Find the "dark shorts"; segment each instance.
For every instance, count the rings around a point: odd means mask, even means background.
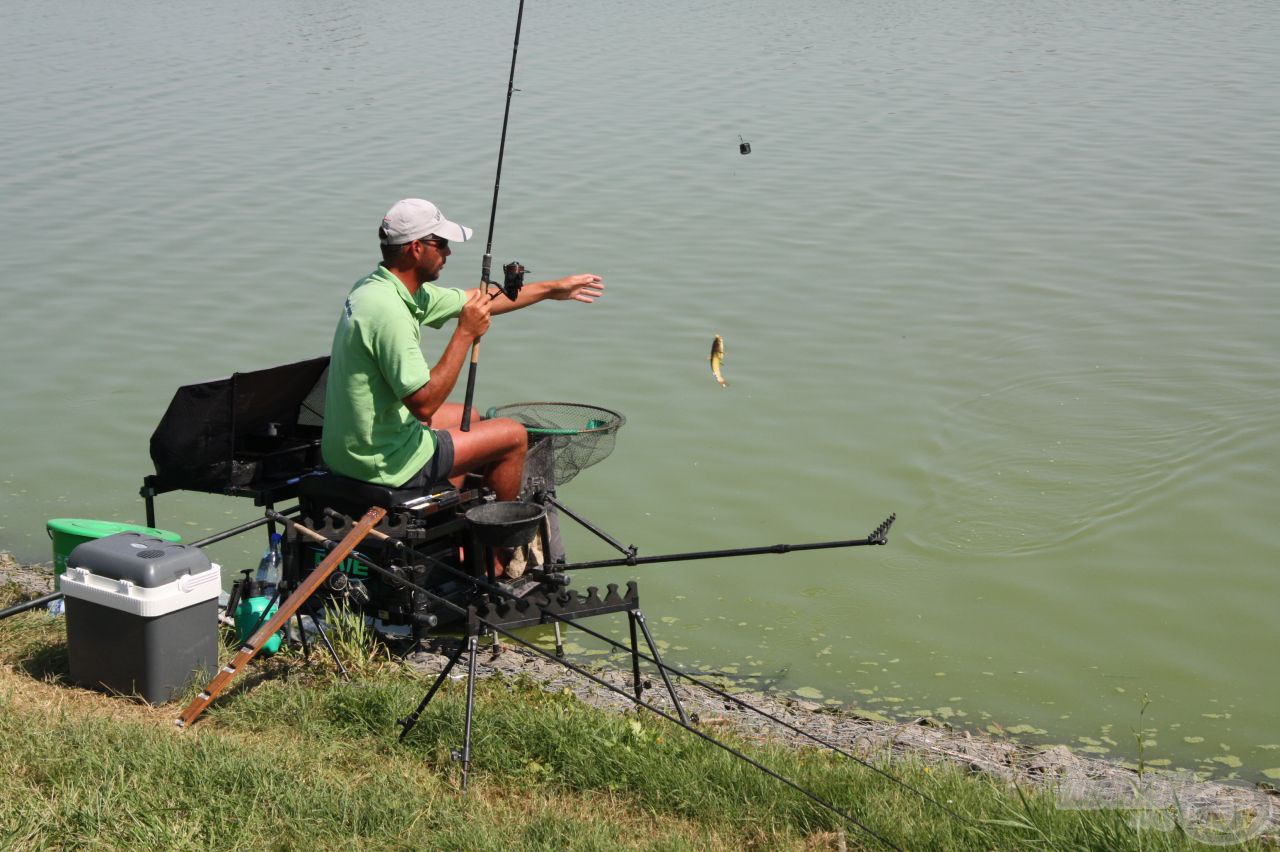
[[[398,488],[405,489],[424,488],[446,482],[453,466],[455,456],[452,436],[446,430],[431,430],[435,436],[436,446],[435,451],[425,466]]]

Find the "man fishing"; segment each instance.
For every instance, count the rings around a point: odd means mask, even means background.
[[[425,487],[448,480],[459,485],[466,473],[479,472],[499,500],[516,500],[521,485],[527,438],[524,426],[506,418],[481,421],[473,409],[470,431],[462,432],[463,405],[445,402],[456,383],[470,347],[488,330],[491,317],[547,300],[592,302],[604,292],[601,277],[587,273],[524,285],[514,301],[504,298],[491,302],[487,284],[467,291],[435,285],[455,243],[470,239],[473,230],[450,221],[429,201],[413,198],[397,201],[383,218],[379,232],[383,261],[374,271],[357,282],[349,292],[334,335],[326,389],[322,452],[326,465],[338,475],[399,488]],[[438,329],[455,317],[458,321],[437,362],[429,367],[419,346],[422,325]]]

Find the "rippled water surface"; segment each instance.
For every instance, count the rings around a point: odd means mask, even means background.
[[[1270,2],[863,2],[606,4],[527,0],[495,240],[498,261],[519,257],[538,278],[589,269],[607,277],[608,297],[593,306],[553,304],[499,320],[485,342],[477,399],[481,407],[521,399],[573,399],[619,408],[629,417],[613,457],[563,489],[564,501],[644,553],[853,538],[897,512],[890,546],[597,572],[600,584],[639,575],[646,610],[675,662],[893,716],[927,715],[1133,759],[1135,728],[1150,728],[1144,759],[1250,777],[1280,777],[1276,648],[1280,553],[1280,294],[1278,115],[1280,8]],[[0,544],[26,558],[49,558],[44,520],[64,516],[140,521],[148,436],[177,385],[326,352],[342,293],[375,263],[374,228],[392,200],[424,194],[478,233],[450,259],[445,284],[476,280],[489,211],[515,14],[515,4],[175,3],[29,4],[0,14],[0,285],[4,294]],[[257,510],[236,499],[176,494],[161,498],[159,524],[193,538],[252,517]],[[252,563],[260,543],[237,540],[214,549],[229,573]],[[712,381],[705,359],[713,334],[726,338],[728,390]],[[599,541],[572,536],[573,557],[607,558]]]

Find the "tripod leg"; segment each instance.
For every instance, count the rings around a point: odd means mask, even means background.
[[[274,592],[267,605],[259,615],[250,634],[251,636],[257,632],[267,620],[272,608],[282,601],[281,591],[278,585],[275,592]]]
[[[641,700],[642,686],[640,671],[640,661],[637,638],[637,616],[638,610],[628,610],[632,655],[633,685],[634,693],[637,700]]]
[[[320,638],[332,657],[338,670],[343,678],[349,682],[350,680],[349,674],[343,665],[324,627],[322,621],[317,617],[315,605],[312,605],[309,609],[309,614]],[[299,622],[301,627],[301,614],[299,614]]]
[[[280,585],[277,585],[275,590],[267,605],[259,615],[249,635],[252,636],[256,633],[268,619],[274,608],[284,600],[283,591]],[[283,644],[287,633],[287,619],[281,634],[281,643]],[[266,641],[271,641],[269,636]]]
[[[309,660],[310,647],[302,619],[302,612],[300,608],[296,615],[297,627],[299,634],[300,643],[301,643],[304,655],[304,659]]]
[[[472,722],[474,703],[474,691],[476,676],[477,636],[471,634],[468,638],[467,648],[469,659],[469,666],[466,705],[466,713],[464,727],[464,742],[461,756],[462,768],[462,792],[466,794],[470,764]]]
[[[689,724],[688,718],[678,698],[660,657],[658,650],[649,630],[642,610],[636,609],[631,611],[635,620],[639,625],[643,633],[659,672],[668,691],[682,723]]]
[[[425,696],[418,706],[408,717],[397,721],[403,727],[399,738],[401,742],[414,726],[453,667],[458,661],[466,647],[460,644],[457,649],[450,657]]]

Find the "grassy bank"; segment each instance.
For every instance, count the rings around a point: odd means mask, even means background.
[[[600,849],[883,848],[876,841],[794,791],[695,737],[648,714],[619,716],[586,707],[570,695],[545,693],[537,684],[490,679],[478,685],[470,792],[457,794],[458,769],[449,752],[462,744],[463,684],[446,684],[405,744],[397,742],[395,720],[417,705],[428,683],[364,645],[358,630],[346,631],[343,657],[357,663],[358,677],[349,684],[283,655],[258,667],[218,700],[194,729],[180,734],[173,725],[179,706],[154,708],[68,686],[63,624],[35,611],[0,622],[0,841],[5,847],[300,848]],[[1199,848],[1178,831],[1135,831],[1122,811],[1059,811],[1048,798],[1013,791],[989,779],[897,760],[886,769],[963,816],[957,818],[862,766],[817,752],[733,741],[753,757],[843,808],[902,848],[919,849],[1083,848],[1152,850]]]

